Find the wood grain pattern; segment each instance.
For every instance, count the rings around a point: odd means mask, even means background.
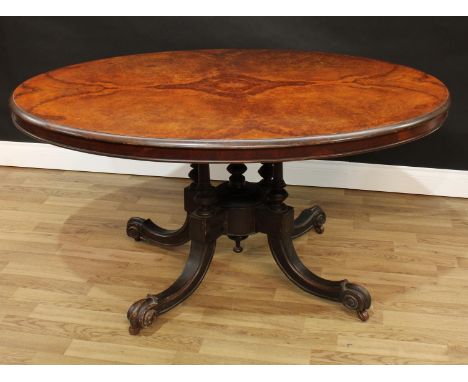
[[[240,255],[233,253],[231,240],[220,238],[210,271],[197,292],[179,308],[170,311],[139,336],[129,336],[125,312],[130,304],[149,290],[163,290],[178,276],[186,260],[188,245],[167,250],[135,242],[125,235],[125,223],[132,214],[146,214],[168,227],[179,227],[185,219],[182,190],[189,180],[2,167],[0,171],[0,210],[4,223],[0,227],[0,363],[71,363],[75,364],[114,363],[178,364],[182,363],[247,364],[269,363],[316,364],[419,364],[423,363],[468,364],[468,330],[466,326],[468,309],[468,265],[467,244],[468,200],[462,199],[308,187],[287,187],[290,204],[300,210],[318,202],[327,212],[328,222],[324,235],[305,235],[294,241],[304,263],[323,277],[338,278],[346,275],[363,283],[373,292],[371,319],[365,323],[355,320],[353,313],[332,303],[301,292],[281,274],[268,252],[266,238],[262,235],[251,236]]]
[[[253,162],[263,160],[288,160],[337,156],[387,147],[423,137],[441,126],[450,103],[448,89],[436,78],[412,68],[371,59],[327,53],[271,50],[208,50],[154,53],[110,58],[65,67],[42,74],[24,82],[14,92],[10,101],[14,121],[19,128],[39,139],[84,151],[153,160],[216,162]]]

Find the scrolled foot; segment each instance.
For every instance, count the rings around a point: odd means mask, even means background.
[[[158,301],[157,297],[152,295],[148,295],[146,299],[139,300],[133,304],[129,309],[127,313],[127,317],[130,322],[129,331],[130,335],[135,335],[139,333],[141,329],[142,329],[151,325],[158,314],[157,307],[158,309]]]
[[[369,319],[369,315],[367,309],[369,309],[371,304],[371,297],[368,291],[364,287],[348,282],[345,279],[342,283],[341,303],[348,309],[356,311],[358,316],[361,321],[366,321]]]
[[[133,217],[128,220],[127,225],[126,231],[128,236],[135,239],[135,241],[140,241],[141,239],[143,223],[147,220],[139,217]]]
[[[318,206],[313,206],[313,207],[303,210],[299,215],[294,221],[293,231],[292,234],[292,238],[296,238],[304,234],[313,228],[318,234],[322,234],[324,231],[324,225],[326,221],[326,215],[324,211]]]

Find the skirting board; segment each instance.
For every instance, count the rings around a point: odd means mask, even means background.
[[[309,160],[308,161],[290,162],[285,163],[285,179],[288,185],[295,185],[340,188],[417,194],[468,198],[468,171],[399,166],[347,162],[343,161]],[[61,148],[49,144],[0,141],[0,165],[5,166],[113,173],[186,178],[188,173],[189,165],[185,164],[151,162],[123,159],[88,154]],[[212,179],[225,180],[229,176],[224,165],[212,165]],[[246,176],[248,180],[259,180],[257,172],[259,164],[248,165]]]

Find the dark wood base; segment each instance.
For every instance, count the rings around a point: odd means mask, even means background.
[[[216,241],[219,236],[226,235],[235,242],[234,252],[242,252],[241,241],[258,232],[266,234],[273,257],[280,268],[291,281],[306,292],[327,299],[340,302],[347,308],[356,311],[361,320],[365,321],[369,318],[367,310],[371,304],[371,297],[366,289],[347,280],[335,281],[326,280],[312,273],[302,262],[296,253],[292,240],[313,229],[319,234],[323,233],[323,226],[326,220],[326,215],[318,205],[301,212],[295,220],[293,208],[283,204],[288,195],[284,188],[282,163],[263,164],[259,171],[263,179],[258,183],[246,182],[243,174],[246,170],[245,164],[230,164],[227,169],[231,174],[229,181],[214,187],[210,184],[209,164],[193,164],[189,175],[193,183],[184,189],[184,200],[187,217],[181,228],[177,230],[165,230],[148,219],[134,217],[129,220],[127,226],[127,235],[137,240],[143,240],[161,246],[176,246],[191,241],[189,256],[181,275],[170,287],[158,294],[150,294],[145,298],[137,301],[130,308],[127,315],[130,322],[129,333],[135,334],[152,323],[157,316],[173,308],[191,295],[201,282],[208,269],[215,250]]]

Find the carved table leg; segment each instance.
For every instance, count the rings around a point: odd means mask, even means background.
[[[313,228],[318,234],[322,234],[324,231],[323,225],[325,224],[326,219],[326,215],[324,211],[318,206],[313,206],[313,207],[303,210],[299,215],[294,221],[294,227],[292,233],[292,237],[293,239],[301,236],[306,233]]]
[[[216,198],[214,188],[210,185],[209,169],[208,165],[198,165],[196,191],[193,199],[197,209],[191,213],[185,225],[183,237],[191,240],[191,244],[189,256],[182,273],[172,285],[164,291],[158,294],[150,294],[144,299],[139,300],[130,307],[127,314],[130,323],[129,332],[134,335],[139,333],[141,329],[150,325],[157,316],[171,309],[183,301],[193,293],[199,285],[208,269],[214,253],[216,240],[222,233],[224,215],[215,208]]]
[[[189,241],[189,218],[190,214],[195,208],[192,200],[194,196],[198,181],[198,165],[192,164],[192,169],[189,173],[189,176],[192,182],[185,190],[185,208],[187,212],[186,218],[183,224],[179,229],[173,230],[168,230],[161,227],[154,223],[150,219],[146,219],[139,217],[133,217],[128,220],[126,232],[128,236],[133,238],[137,241],[143,240],[159,246],[176,246],[184,244]]]
[[[294,222],[294,227],[292,235],[293,239],[299,237],[306,233],[313,228],[317,233],[322,234],[324,230],[323,226],[326,220],[326,213],[318,206],[314,206],[301,212]],[[262,178],[258,185],[268,192],[273,184],[273,171],[275,163],[263,163],[258,172]]]
[[[285,185],[282,179],[282,163],[275,163],[273,168],[274,172],[272,183],[272,187],[268,196],[269,205],[259,210],[259,216],[263,231],[267,234],[269,246],[276,262],[285,275],[295,284],[307,292],[317,296],[342,303],[346,308],[356,311],[360,319],[365,321],[369,318],[367,310],[371,304],[371,297],[366,289],[358,285],[350,283],[346,280],[336,281],[327,280],[316,275],[307,268],[298,257],[292,241],[294,230],[293,209],[283,203],[287,196],[284,189]]]
[[[169,230],[162,228],[154,223],[149,219],[145,219],[138,217],[134,217],[130,218],[127,224],[127,235],[133,238],[137,241],[143,240],[160,246],[176,246],[181,245],[189,241],[189,233],[188,226],[189,217],[188,214],[181,228],[174,230]]]
[[[155,295],[148,295],[146,299],[142,299],[134,303],[128,310],[127,317],[130,322],[129,332],[134,335],[139,333],[140,329],[150,326],[156,317],[176,306],[190,296],[196,289],[202,280],[208,269],[214,253],[215,247],[215,241],[203,243],[192,239],[189,257],[182,273],[176,281],[167,290]]]
[[[274,258],[279,267],[292,282],[307,292],[320,297],[340,302],[347,308],[356,311],[358,316],[363,322],[369,318],[367,310],[371,304],[371,299],[370,295],[366,289],[358,285],[350,283],[346,280],[336,281],[332,281],[324,279],[316,275],[307,268],[298,257],[292,242],[291,235],[280,235],[277,233],[270,233],[268,236],[268,242]]]

